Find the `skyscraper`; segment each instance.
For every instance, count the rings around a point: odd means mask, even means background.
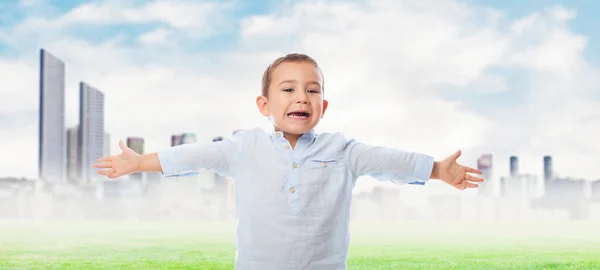
[[[510,159],[510,175],[511,177],[515,177],[519,174],[519,170],[518,157],[514,156],[511,156]]]
[[[552,161],[552,157],[550,156],[544,156],[543,163],[544,161],[544,181],[547,182],[553,179],[553,170]]]
[[[485,180],[483,183],[478,183],[479,185],[478,190],[480,195],[490,196],[494,195],[494,184],[491,178],[492,174],[492,154],[483,154],[477,161],[477,169],[481,171],[482,173],[481,177]]]
[[[78,141],[79,133],[79,127],[75,126],[67,130],[67,174],[68,180],[72,183],[76,183],[79,176],[78,172],[79,168],[79,156],[78,158],[79,149],[78,151],[79,145]]]
[[[176,146],[181,144],[181,137],[183,136],[179,135],[172,135],[171,138],[171,146]]]
[[[197,139],[196,134],[192,133],[183,133],[182,136],[181,140],[181,144],[196,143],[197,141]]]
[[[144,154],[144,139],[139,137],[128,137],[126,140],[127,147],[128,147],[138,154]]]
[[[182,134],[176,135],[172,135],[171,138],[171,146],[175,146],[183,144],[193,143],[197,142],[197,138],[195,133],[184,133]]]
[[[92,165],[99,158],[103,156],[104,150],[104,94],[98,90],[81,81],[80,86],[79,132],[79,158],[80,162],[79,177],[80,184],[90,183],[94,179],[99,177]]]
[[[40,81],[39,132],[38,165],[38,173],[39,179],[53,183],[64,183],[66,180],[65,174],[66,170],[65,123],[65,64],[60,60],[48,52],[43,49],[40,52]]]

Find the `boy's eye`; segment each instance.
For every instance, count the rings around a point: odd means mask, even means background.
[[[309,89],[308,92],[311,93],[319,93],[319,90],[315,90]]]
[[[290,92],[293,90],[291,88],[287,88],[282,90],[285,92]]]

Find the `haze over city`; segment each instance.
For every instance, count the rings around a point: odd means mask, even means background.
[[[0,268],[91,266],[102,268],[191,268],[233,269],[237,218],[235,181],[206,170],[183,177],[164,178],[160,173],[137,173],[112,180],[97,174],[91,165],[98,157],[120,153],[119,139],[137,153],[149,153],[177,145],[224,140],[241,130],[257,127],[272,131],[272,124],[260,114],[254,101],[260,93],[262,72],[276,58],[291,52],[305,53],[317,60],[325,77],[324,97],[330,104],[316,132],[340,132],[361,142],[419,152],[442,159],[459,149],[463,151],[458,163],[481,170],[485,181],[476,189],[461,191],[434,179],[422,185],[397,185],[365,176],[358,178],[350,207],[351,240],[350,267],[373,269],[462,267],[501,268],[592,268],[600,265],[600,233],[597,229],[600,218],[600,110],[600,22],[598,1],[383,0],[221,1],[189,0],[143,1],[92,0],[88,1],[0,0],[0,153]]]

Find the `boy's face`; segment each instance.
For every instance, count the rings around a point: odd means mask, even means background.
[[[304,62],[284,62],[271,72],[271,80],[268,93],[268,98],[261,96],[257,98],[257,104],[261,113],[265,116],[271,116],[277,129],[290,134],[302,134],[308,132],[316,126],[327,108],[328,102],[323,99],[323,94],[322,89],[323,79],[320,72],[315,66],[310,63]]]

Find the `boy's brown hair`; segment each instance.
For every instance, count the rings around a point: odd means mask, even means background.
[[[269,65],[263,74],[262,81],[262,96],[268,97],[268,92],[271,81],[271,75],[273,71],[281,64],[287,62],[304,62],[312,64],[318,69],[323,79],[323,83],[321,91],[324,92],[324,78],[321,70],[317,63],[314,59],[309,56],[305,54],[296,53],[292,53],[278,58]]]

